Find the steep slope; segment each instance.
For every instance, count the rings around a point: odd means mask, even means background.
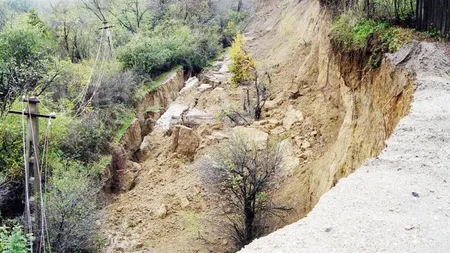
[[[417,75],[418,88],[414,95],[414,100],[410,114],[402,120],[387,143],[387,147],[380,156],[367,162],[353,174],[338,183],[336,187],[322,197],[318,204],[307,217],[268,236],[257,240],[245,248],[242,252],[450,252],[450,237],[450,169],[450,160],[448,152],[450,148],[450,132],[448,128],[450,121],[450,66],[449,50],[444,45],[414,42],[397,53],[388,57],[393,65],[404,67]]]
[[[262,136],[273,141],[278,141],[285,147],[284,168],[285,176],[272,193],[275,202],[293,209],[281,219],[272,219],[270,231],[296,221],[310,212],[322,196],[332,188],[340,179],[349,175],[359,168],[366,160],[377,156],[386,145],[385,141],[390,136],[400,119],[408,113],[415,88],[414,75],[404,68],[400,68],[386,60],[378,69],[365,68],[357,59],[335,53],[332,49],[328,38],[331,20],[316,0],[288,1],[262,0],[257,3],[257,11],[246,29],[245,37],[248,41],[248,48],[257,60],[260,73],[269,72],[272,78],[272,86],[268,89],[271,97],[264,108],[263,119],[241,129],[258,137]],[[107,216],[101,225],[108,237],[107,250],[111,252],[225,252],[233,248],[225,230],[227,207],[202,185],[200,171],[196,163],[200,157],[208,154],[219,144],[230,136],[236,128],[221,116],[226,109],[242,107],[245,87],[234,87],[228,84],[229,73],[219,66],[217,70],[205,73],[200,82],[185,91],[178,93],[180,87],[167,93],[175,94],[173,102],[165,101],[163,107],[167,114],[162,117],[169,129],[155,127],[146,132],[139,150],[133,152],[141,168],[131,190],[116,197],[114,202],[106,209]],[[199,122],[187,122],[192,129],[172,125],[172,121],[178,122],[185,116]]]
[[[299,143],[297,152],[300,158],[300,164],[282,184],[276,194],[276,201],[280,203],[288,203],[295,208],[296,213],[284,219],[291,223],[309,212],[323,194],[336,184],[339,179],[348,175],[354,171],[368,158],[376,156],[384,148],[386,139],[391,133],[398,122],[408,111],[414,87],[411,74],[406,71],[384,63],[379,69],[363,68],[355,59],[334,53],[331,47],[328,37],[330,30],[331,19],[317,1],[311,0],[297,1],[261,1],[257,13],[248,29],[249,49],[258,60],[261,68],[272,73],[274,86],[272,92],[276,106],[266,108],[266,116],[282,118],[289,107],[303,112],[306,120],[296,128],[282,132],[278,138],[291,138],[295,143]]]

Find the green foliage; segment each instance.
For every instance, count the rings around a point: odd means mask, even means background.
[[[7,25],[0,33],[0,100],[3,110],[11,103],[22,93],[30,92],[40,85],[44,85],[42,82],[48,75],[51,62],[50,52],[52,44],[47,32],[33,11],[28,15],[22,15]]]
[[[61,141],[60,147],[64,152],[64,156],[68,158],[73,159],[87,163],[98,161],[101,155],[107,152],[108,144],[112,139],[112,134],[110,129],[108,129],[100,119],[98,113],[93,112],[83,116],[82,120],[76,120],[72,122],[68,130],[67,135],[64,140]]]
[[[340,15],[337,20],[333,23],[332,30],[330,37],[333,43],[345,51],[356,51],[361,50],[369,46],[369,50],[378,50],[375,48],[380,48],[385,52],[394,52],[398,50],[407,43],[412,40],[412,31],[389,25],[387,22],[377,21],[370,19],[366,19],[352,12],[347,12]]]
[[[95,213],[98,208],[98,200],[97,195],[99,191],[99,184],[94,180],[94,176],[89,169],[76,162],[63,162],[59,167],[55,167],[48,191],[44,196],[45,202],[48,226],[50,244],[53,248],[53,252],[76,252],[90,250],[96,245],[95,238]]]
[[[150,34],[146,36],[139,34],[135,35],[127,45],[119,51],[119,59],[122,63],[125,69],[132,69],[141,74],[149,74],[153,76],[160,74],[165,71],[178,64],[186,64],[186,60],[193,54],[194,37],[190,33],[190,29],[185,26],[181,26],[175,22],[170,22],[159,26]]]
[[[246,13],[233,11],[234,10],[228,10],[224,15],[224,16],[221,21],[222,25],[221,29],[222,33],[222,38],[221,40],[224,46],[230,46],[235,36],[242,32],[242,27],[241,25],[242,21],[247,17]]]
[[[4,226],[0,227],[0,252],[7,253],[25,253],[29,252],[30,236],[25,235],[21,226],[17,225],[11,228]]]
[[[122,63],[125,69],[131,69],[140,74],[146,74],[153,77],[169,70],[176,65],[181,65],[188,69],[196,69],[204,67],[212,57],[216,56],[219,50],[219,41],[218,28],[207,26],[201,29],[197,29],[193,30],[187,26],[175,20],[171,20],[162,23],[155,27],[153,31],[146,34],[138,34],[134,35],[130,42],[119,51],[119,59]]]
[[[235,36],[234,41],[230,49],[230,58],[233,60],[229,67],[230,71],[233,73],[232,82],[237,85],[246,82],[255,80],[255,75],[254,70],[256,66],[256,63],[252,57],[252,56],[247,53],[244,48],[245,42],[242,35],[240,34]]]
[[[23,162],[22,139],[22,128],[20,116],[13,115],[9,115],[0,121],[0,171],[4,176],[10,180],[17,180],[22,178],[23,172]]]

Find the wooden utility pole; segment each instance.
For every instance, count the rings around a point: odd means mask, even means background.
[[[41,238],[40,229],[43,225],[43,218],[40,207],[41,199],[40,200],[41,192],[41,178],[39,166],[39,126],[38,118],[49,118],[53,119],[56,118],[54,114],[48,115],[40,115],[38,105],[40,102],[38,98],[32,97],[27,100],[23,98],[22,102],[28,102],[28,106],[27,110],[23,112],[13,111],[9,111],[9,113],[27,116],[27,131],[25,141],[25,173],[26,181],[30,185],[26,185],[26,200],[29,200],[30,205],[26,205],[25,210],[25,214],[27,222],[27,232],[31,233],[35,231],[33,235],[35,239],[34,243],[37,252],[40,252]],[[33,190],[29,192],[28,188],[32,188]]]

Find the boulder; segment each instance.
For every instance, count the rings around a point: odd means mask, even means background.
[[[288,139],[286,139],[279,143],[279,147],[282,153],[283,161],[283,166],[282,166],[285,173],[289,173],[296,169],[300,164],[300,160],[299,159],[294,152],[295,148],[291,141]]]
[[[147,136],[145,136],[143,140],[137,153],[136,154],[138,161],[145,161],[149,156],[151,149],[151,141],[150,143],[151,136],[149,135]]]
[[[192,77],[190,78],[185,82],[185,86],[181,89],[179,93],[181,94],[186,92],[190,90],[194,87],[198,85],[199,83],[199,79],[196,77]]]
[[[233,128],[233,133],[246,141],[248,141],[254,145],[258,150],[262,150],[266,148],[268,144],[269,135],[266,133],[255,128],[239,126]]]
[[[180,203],[182,210],[185,210],[190,205],[190,201],[188,200],[186,196],[184,196],[180,198]]]
[[[201,139],[193,129],[179,125],[175,125],[172,130],[172,151],[177,153],[188,158],[192,159],[196,153],[198,147],[199,147]]]
[[[214,87],[209,84],[204,83],[202,84],[198,87],[198,90],[201,92],[203,92],[208,90],[212,90],[213,88]]]
[[[155,213],[158,218],[163,219],[166,217],[167,217],[168,212],[167,208],[165,204],[162,204]]]
[[[293,124],[300,122],[304,120],[303,114],[299,111],[292,108],[293,109],[289,109],[285,115],[285,117],[283,121],[283,126],[286,130],[290,130]]]

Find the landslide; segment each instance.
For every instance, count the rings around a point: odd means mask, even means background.
[[[257,13],[248,27],[246,36],[249,41],[249,50],[257,60],[261,69],[269,71],[272,75],[274,85],[272,89],[273,104],[266,108],[265,117],[282,120],[287,110],[293,108],[302,112],[305,119],[302,123],[287,131],[272,131],[271,138],[290,139],[294,145],[294,152],[301,162],[283,182],[275,194],[275,201],[294,207],[295,212],[277,224],[281,226],[293,222],[306,215],[314,206],[322,195],[335,185],[337,181],[355,171],[366,159],[377,156],[385,146],[385,140],[389,137],[399,120],[408,113],[415,88],[411,74],[384,61],[379,69],[362,66],[360,58],[341,53],[333,48],[328,37],[331,27],[331,16],[314,0],[297,1],[260,1],[257,9]]]
[[[271,96],[264,109],[262,120],[244,128],[247,132],[281,142],[286,149],[284,165],[286,175],[272,194],[275,202],[294,209],[281,219],[274,219],[270,230],[274,230],[305,216],[325,193],[342,178],[355,171],[366,159],[377,156],[385,146],[385,142],[401,118],[407,114],[414,90],[413,77],[407,71],[394,67],[384,60],[380,68],[374,69],[361,65],[360,59],[342,54],[332,48],[328,37],[331,25],[331,16],[321,8],[317,0],[286,1],[262,0],[257,2],[256,12],[246,29],[245,37],[248,42],[248,50],[256,59],[261,73],[269,72],[272,79],[272,86],[268,88]],[[229,86],[230,73],[220,70],[203,73],[207,76],[219,76],[221,81],[211,82],[211,78],[200,78],[200,83],[185,93],[178,93],[181,88],[179,82],[170,89],[162,90],[161,102],[156,103],[169,113],[195,107],[191,116],[202,120],[191,130],[171,125],[169,130],[150,128],[145,127],[140,119],[140,134],[129,134],[136,137],[131,151],[122,142],[128,160],[132,165],[132,184],[105,209],[105,217],[101,222],[101,226],[107,237],[107,252],[225,252],[233,248],[231,243],[222,229],[226,221],[223,215],[227,211],[202,184],[196,162],[223,140],[228,138],[235,128],[218,117],[223,109],[232,105],[237,108],[243,104],[243,89]],[[155,105],[155,99],[149,99],[149,104],[140,104],[140,110],[146,112],[148,108]],[[164,115],[160,118],[172,119],[183,115]],[[219,68],[227,65],[227,59],[221,59]],[[148,118],[159,118],[159,114]]]

